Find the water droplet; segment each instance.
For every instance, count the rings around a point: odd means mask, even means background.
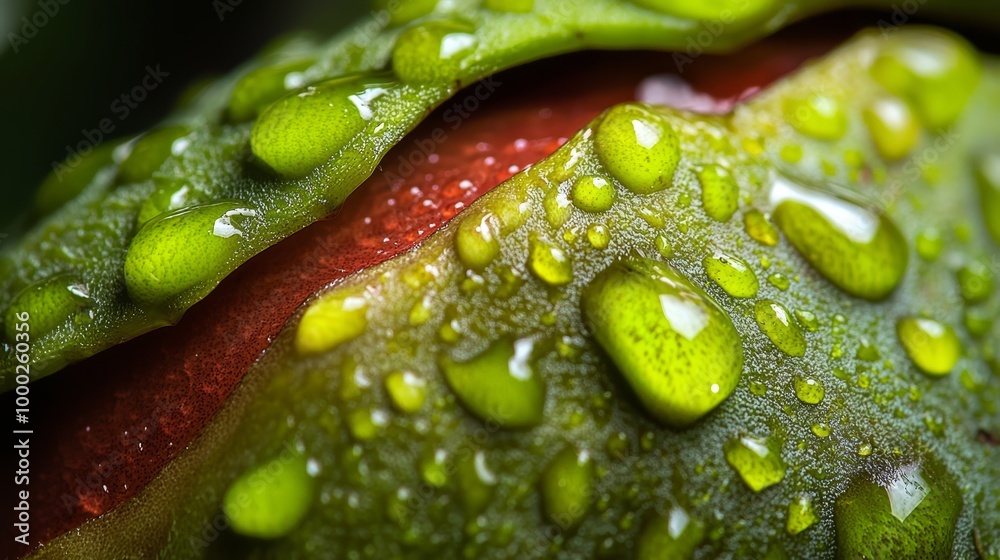
[[[276,539],[288,535],[305,517],[313,502],[315,491],[315,481],[308,473],[306,458],[286,448],[281,456],[246,471],[229,486],[223,498],[222,509],[228,519],[230,528],[240,535],[260,539]]]
[[[985,309],[974,307],[966,307],[963,319],[966,328],[972,336],[978,338],[982,337],[988,333],[993,325],[994,320],[994,316]]]
[[[940,230],[934,227],[928,227],[920,232],[916,237],[915,248],[919,257],[925,261],[932,262],[938,259],[942,252],[944,243]]]
[[[829,436],[831,432],[830,426],[826,423],[813,423],[810,428],[813,434],[820,438],[824,438]]]
[[[368,323],[367,315],[368,301],[364,293],[353,292],[349,293],[342,290],[336,290],[322,296],[309,305],[302,317],[297,328],[295,338],[296,349],[303,354],[315,354],[329,352],[341,344],[357,338],[366,330]]]
[[[866,338],[862,338],[856,353],[856,358],[862,361],[869,362],[873,362],[877,361],[881,358],[881,354],[877,346]]]
[[[975,163],[977,183],[979,187],[983,219],[995,242],[1000,246],[1000,152],[993,152],[980,157]]]
[[[815,510],[812,503],[812,497],[808,494],[798,494],[789,505],[786,526],[787,532],[792,535],[796,535],[809,528],[819,520],[818,515]]]
[[[759,243],[769,246],[776,246],[780,239],[780,236],[778,231],[765,214],[758,210],[753,209],[744,214],[744,227],[747,234],[753,239]]]
[[[665,259],[673,257],[674,253],[672,244],[669,238],[665,234],[659,233],[654,240],[654,244],[658,254]]]
[[[619,105],[609,111],[598,129],[595,139],[595,149],[602,165],[629,190],[638,194],[649,194],[666,189],[671,185],[674,173],[680,160],[679,139],[666,120],[646,108],[636,105]]]
[[[511,429],[533,427],[542,421],[545,398],[545,382],[535,368],[536,341],[530,338],[514,339],[506,338],[495,343],[482,353],[467,361],[458,362],[445,355],[441,357],[440,366],[449,385],[469,411],[481,419]]]
[[[895,34],[886,41],[870,67],[873,78],[891,92],[902,97],[912,104],[917,114],[928,127],[935,130],[949,126],[958,118],[979,81],[980,67],[975,50],[963,39],[943,29],[909,30],[903,33]]]
[[[685,510],[675,505],[667,516],[657,515],[652,516],[645,524],[636,543],[636,560],[686,560],[692,558],[695,550],[705,537],[704,525],[699,521],[691,518]]]
[[[152,177],[153,173],[158,170],[172,153],[174,143],[191,132],[189,128],[182,126],[173,126],[152,131],[141,136],[134,144],[128,156],[121,164],[118,171],[118,180],[123,183],[131,183],[144,181]]]
[[[791,98],[784,101],[783,109],[786,121],[795,129],[804,135],[819,139],[832,141],[841,138],[847,130],[848,120],[842,104],[839,100],[822,94],[814,94],[804,98]]]
[[[723,448],[726,460],[741,477],[748,487],[756,493],[783,480],[786,468],[781,457],[781,447],[773,441],[744,436],[728,441]]]
[[[353,437],[359,441],[370,441],[379,435],[383,427],[388,424],[388,416],[385,411],[380,410],[367,407],[363,407],[352,410],[348,413],[347,418],[348,427]]]
[[[700,20],[716,20],[734,23],[752,22],[763,18],[777,9],[778,5],[774,0],[724,0],[712,2],[706,2],[698,0],[632,0],[636,4],[672,16]]]
[[[964,264],[957,272],[957,278],[961,294],[966,303],[973,304],[983,302],[990,298],[994,291],[993,273],[987,265],[977,259]]]
[[[703,264],[709,277],[732,297],[741,298],[750,298],[755,296],[759,289],[759,283],[755,274],[746,262],[739,258],[716,251],[713,255],[705,257]]]
[[[158,217],[146,223],[133,238],[124,263],[124,274],[129,294],[135,301],[145,306],[163,308],[206,294],[222,277],[238,251],[245,230],[257,215],[256,211],[238,202],[221,202],[192,207]],[[232,235],[218,235],[220,227],[226,232]]]
[[[392,53],[392,66],[397,75],[406,83],[446,83],[471,78],[475,72],[467,66],[476,52],[478,40],[475,34],[475,28],[467,24],[451,21],[435,21],[414,26],[404,30],[397,40]]]
[[[592,224],[587,228],[586,237],[591,246],[597,249],[603,249],[607,247],[610,242],[611,237],[607,227],[601,224]]]
[[[815,314],[809,311],[803,310],[796,310],[794,314],[799,323],[807,330],[810,332],[814,332],[818,330],[819,322]]]
[[[790,287],[790,279],[779,273],[775,273],[768,276],[768,281],[771,285],[780,290],[785,291]]]
[[[594,337],[609,355],[649,412],[663,423],[678,428],[690,425],[712,410],[730,395],[739,380],[743,363],[742,342],[729,317],[708,295],[673,268],[655,261],[633,257],[615,263],[598,275],[585,290],[582,300],[584,316]]]
[[[841,198],[804,188],[780,177],[774,183],[771,195],[775,221],[802,256],[826,278],[849,294],[869,300],[881,300],[888,296],[901,281],[906,271],[909,253],[905,239],[897,227],[885,214],[868,209]]]
[[[299,89],[306,85],[303,72],[315,63],[315,59],[311,58],[276,64],[251,70],[236,82],[233,88],[229,101],[228,112],[229,118],[234,122],[243,122],[255,118],[269,105],[279,99],[290,91]]]
[[[300,92],[287,95],[267,107],[255,124],[251,136],[251,147],[254,154],[269,167],[283,176],[298,177],[305,175],[328,161],[339,152],[354,138],[365,131],[373,117],[379,99],[387,95],[395,85],[387,76],[362,75],[337,78],[312,85]]]
[[[422,455],[420,461],[420,471],[423,481],[433,487],[440,488],[447,484],[451,465],[447,451],[438,447],[430,446]]]
[[[583,176],[575,182],[570,192],[570,197],[574,205],[584,211],[594,213],[604,212],[610,209],[617,198],[616,186],[610,181],[598,176]]]
[[[911,464],[879,474],[873,478],[866,474],[858,475],[843,494],[837,498],[834,509],[838,558],[922,558],[946,560],[952,557],[953,532],[962,506],[961,494],[946,472],[934,463],[925,460],[924,464]]]
[[[136,223],[140,227],[150,220],[165,213],[176,211],[193,205],[206,203],[204,196],[194,190],[183,180],[172,178],[159,178],[154,178],[155,188],[151,195],[144,201],[137,216]]]
[[[897,98],[891,97],[882,97],[872,102],[863,112],[863,119],[875,146],[881,156],[890,161],[895,161],[906,157],[918,143],[920,136],[920,127],[908,104]]]
[[[771,341],[777,348],[789,355],[799,357],[804,356],[807,346],[807,342],[804,334],[787,309],[781,304],[772,300],[760,300],[754,306],[755,319],[760,329]]]
[[[702,187],[702,201],[705,212],[713,219],[720,222],[727,222],[738,209],[739,199],[739,188],[726,169],[716,165],[705,165],[698,171],[697,175]]]
[[[582,451],[570,446],[557,453],[546,467],[541,480],[541,492],[544,511],[550,520],[565,529],[575,527],[588,514],[593,502],[594,486],[594,468],[592,459],[587,451]]]
[[[528,266],[537,277],[551,286],[561,286],[569,283],[573,278],[572,263],[568,254],[560,248],[537,236],[533,235],[529,241],[530,248]]]
[[[962,349],[961,342],[951,327],[931,319],[910,317],[900,320],[897,324],[897,333],[900,341],[911,360],[922,372],[936,376],[943,376],[951,372],[961,355]]]
[[[427,393],[427,385],[425,380],[414,373],[409,371],[393,371],[385,377],[384,383],[387,391],[394,405],[399,411],[410,414],[419,411],[425,401]]]
[[[797,376],[793,382],[796,395],[800,401],[809,404],[818,404],[823,400],[825,393],[824,387],[821,381],[810,377]]]
[[[117,143],[106,143],[94,148],[90,154],[85,156],[75,154],[67,158],[65,162],[55,165],[53,170],[45,179],[41,185],[35,199],[35,215],[40,216],[46,216],[77,196],[88,187],[100,171],[113,163],[112,152],[117,147]],[[75,158],[80,158],[74,166],[73,162]]]
[[[459,225],[455,235],[455,245],[459,258],[466,267],[474,270],[481,271],[493,261],[500,252],[499,234],[500,222],[492,213],[479,211],[471,214],[463,219]]]
[[[459,495],[466,513],[470,518],[480,514],[488,505],[493,498],[498,480],[496,475],[488,465],[485,451],[478,450],[473,454],[464,453],[456,468],[456,475],[460,491]]]
[[[90,304],[90,294],[87,285],[77,280],[71,275],[63,274],[37,282],[23,289],[12,299],[3,316],[6,336],[8,343],[23,342],[24,334],[19,339],[16,326],[25,322],[17,319],[17,314],[28,313],[30,317],[30,332],[32,340],[42,337],[68,321]]]

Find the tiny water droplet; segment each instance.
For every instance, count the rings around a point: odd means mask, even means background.
[[[726,460],[739,475],[749,488],[755,492],[759,492],[783,480],[786,468],[781,456],[781,446],[772,440],[743,436],[728,441],[723,448]]]
[[[804,355],[807,347],[807,343],[804,333],[787,309],[781,304],[772,300],[761,300],[756,303],[754,307],[755,318],[761,332],[765,334],[778,349],[791,356],[800,357]]]
[[[741,298],[751,298],[757,294],[759,287],[758,279],[753,271],[746,262],[739,258],[716,251],[713,255],[707,256],[703,261],[706,272],[710,278],[732,297]]]

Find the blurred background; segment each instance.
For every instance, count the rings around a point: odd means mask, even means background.
[[[0,124],[0,243],[52,167],[67,156],[67,146],[75,146],[85,138],[81,130],[97,128],[102,119],[110,117],[115,123],[114,137],[125,137],[145,130],[168,113],[182,92],[198,79],[227,73],[275,38],[295,30],[311,30],[324,37],[370,13],[370,0],[174,0],[167,2],[138,2],[130,0],[0,0]],[[997,51],[997,36],[987,30],[999,24],[1000,13],[991,7],[999,0],[901,0],[899,4],[920,3],[919,13],[906,24],[923,21],[925,15],[936,24],[950,24],[983,49]],[[140,84],[148,66],[157,67],[170,75],[120,122],[112,105],[120,96]],[[877,3],[891,8],[852,14],[870,25],[893,16],[892,1],[882,0]],[[984,15],[956,22],[948,20],[956,2]]]
[[[165,116],[187,87],[200,78],[227,73],[275,38],[294,30],[312,30],[325,36],[369,12],[368,0],[172,0],[164,3],[127,0],[0,0],[0,124],[0,234],[19,215],[55,162],[60,162],[67,156],[67,145],[76,146],[83,138],[82,129],[94,129],[108,116],[116,123],[114,138],[141,132]],[[111,103],[142,82],[148,64],[170,75],[120,122]]]

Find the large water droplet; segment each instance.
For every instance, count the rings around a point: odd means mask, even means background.
[[[731,296],[738,298],[750,298],[755,296],[759,289],[759,282],[754,272],[746,262],[739,258],[716,251],[713,255],[705,257],[703,264],[709,277]]]
[[[837,140],[845,134],[848,124],[848,120],[842,104],[839,100],[825,95],[815,94],[802,98],[791,98],[784,101],[783,109],[786,121],[799,132],[805,135],[822,140]]]
[[[859,475],[836,501],[834,511],[838,559],[870,558],[933,559],[945,560],[951,558],[954,528],[962,508],[962,499],[959,491],[946,472],[934,463],[926,462],[922,464],[912,464],[880,474],[874,479],[866,474]]]
[[[983,219],[995,242],[1000,246],[1000,152],[993,152],[979,158],[976,162],[976,175],[980,193]]]
[[[663,423],[678,428],[690,425],[719,405],[735,388],[742,371],[743,355],[741,340],[729,317],[709,296],[674,269],[656,261],[635,257],[617,262],[599,274],[585,290],[582,300],[584,316],[594,336],[613,361],[649,412]]]
[[[279,457],[246,471],[231,484],[224,495],[222,508],[229,521],[229,525],[237,534],[260,539],[275,539],[288,535],[305,517],[313,501],[315,490],[314,478],[309,475],[307,459],[289,447]]]
[[[872,102],[863,112],[863,118],[873,142],[880,155],[887,160],[894,161],[904,158],[915,147],[920,137],[920,127],[908,104],[899,99],[892,97],[882,97]]]
[[[807,343],[804,333],[789,311],[780,303],[770,300],[761,300],[756,303],[754,308],[755,318],[760,329],[771,341],[777,347],[782,351],[792,356],[799,357],[804,355],[807,347]]]
[[[95,148],[89,154],[83,155],[78,153],[70,155],[65,161],[54,166],[53,171],[48,175],[40,186],[35,201],[35,213],[39,216],[47,215],[79,195],[93,180],[100,170],[113,162],[112,153],[118,144],[113,143],[106,143]]]
[[[672,183],[674,173],[680,160],[679,139],[666,120],[643,106],[635,105],[619,105],[609,111],[600,125],[595,138],[595,146],[599,160],[605,168],[627,188],[638,194],[648,194],[668,188]]]
[[[175,302],[211,289],[231,263],[244,235],[244,230],[258,214],[254,209],[237,202],[222,202],[192,207],[155,218],[144,225],[133,239],[124,262],[124,274],[129,294],[137,302],[146,306],[164,308]]]
[[[939,376],[949,374],[961,356],[962,346],[960,341],[952,328],[935,320],[923,318],[904,318],[897,323],[897,333],[900,341],[911,360],[923,372],[932,375]]]
[[[751,490],[758,492],[782,481],[785,474],[786,468],[781,457],[781,447],[774,441],[744,436],[729,440],[724,447],[724,452],[726,460],[736,471]]]
[[[870,68],[873,78],[891,92],[901,96],[910,102],[923,122],[930,128],[935,130],[952,125],[963,110],[969,98],[976,89],[980,75],[980,64],[974,50],[965,40],[954,34],[940,29],[922,29],[918,30],[905,30],[890,37],[880,50]]]
[[[316,354],[330,351],[343,343],[354,339],[361,335],[367,327],[368,300],[364,292],[346,292],[342,290],[336,290],[320,297],[309,305],[302,317],[296,330],[295,341],[296,349],[303,354]]]
[[[285,62],[252,70],[237,81],[230,96],[228,111],[230,119],[235,122],[242,122],[255,118],[269,105],[279,99],[290,91],[297,90],[306,85],[303,72],[315,63],[315,58]]]
[[[786,525],[786,529],[789,534],[795,535],[809,528],[819,520],[818,515],[813,506],[811,495],[805,494],[798,494],[789,505]]]
[[[468,361],[458,362],[445,355],[440,359],[440,366],[449,385],[469,411],[484,421],[511,429],[532,427],[540,423],[543,415],[545,398],[545,382],[535,368],[536,341],[530,338],[514,339],[507,338],[495,343],[486,350]]]
[[[16,326],[26,323],[16,317],[26,312],[29,316],[30,335],[32,340],[45,335],[65,323],[75,315],[90,305],[90,292],[86,284],[77,280],[71,275],[63,274],[33,284],[23,289],[12,300],[3,315],[6,339],[12,344],[23,341],[25,335],[18,336]]]
[[[541,480],[542,503],[546,514],[551,521],[565,530],[574,527],[587,515],[593,502],[594,486],[594,468],[592,459],[587,451],[582,451],[570,446],[557,453],[546,467]]]
[[[691,518],[685,510],[676,506],[670,510],[667,516],[655,515],[646,522],[636,542],[636,560],[686,560],[692,557],[695,550],[702,541],[705,534],[704,525],[699,521]]]
[[[775,246],[780,240],[780,236],[778,230],[764,213],[757,209],[753,209],[746,212],[744,216],[744,227],[747,234],[753,239],[759,243],[769,246]]]
[[[774,219],[790,241],[806,260],[830,281],[849,294],[869,300],[881,300],[888,296],[901,281],[906,271],[909,252],[905,239],[895,224],[883,213],[868,209],[847,200],[805,188],[779,176],[772,186],[771,201],[775,205]]]
[[[135,142],[128,156],[121,164],[118,171],[118,179],[124,183],[140,182],[149,179],[175,151],[182,153],[183,142],[179,144],[176,143],[191,131],[185,126],[171,126],[146,133]]]
[[[251,135],[251,146],[253,153],[272,169],[282,175],[292,177],[303,176],[324,163],[346,146],[350,140],[363,132],[375,115],[380,98],[384,97],[395,85],[387,76],[361,75],[336,78],[310,86],[300,92],[287,95],[269,106],[256,122]]]
[[[404,81],[410,83],[446,83],[472,77],[472,70],[467,66],[476,52],[478,40],[475,34],[475,28],[467,24],[451,21],[435,21],[408,28],[398,38],[392,53],[392,63],[394,71]]]

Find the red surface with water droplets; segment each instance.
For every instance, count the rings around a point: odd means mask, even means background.
[[[33,384],[33,417],[32,478],[33,544],[44,542],[132,497],[195,437],[304,299],[334,280],[397,255],[422,240],[483,193],[551,152],[600,112],[613,104],[634,99],[637,84],[648,75],[675,71],[670,54],[604,53],[575,55],[499,75],[497,90],[483,100],[475,96],[475,85],[448,102],[385,157],[379,169],[336,212],[259,255],[230,275],[210,296],[192,308],[176,326],[152,332]],[[705,57],[686,69],[683,77],[697,89],[720,99],[735,99],[749,88],[766,84],[829,47],[829,41],[808,49],[789,49],[780,44],[751,48],[738,58]]]

